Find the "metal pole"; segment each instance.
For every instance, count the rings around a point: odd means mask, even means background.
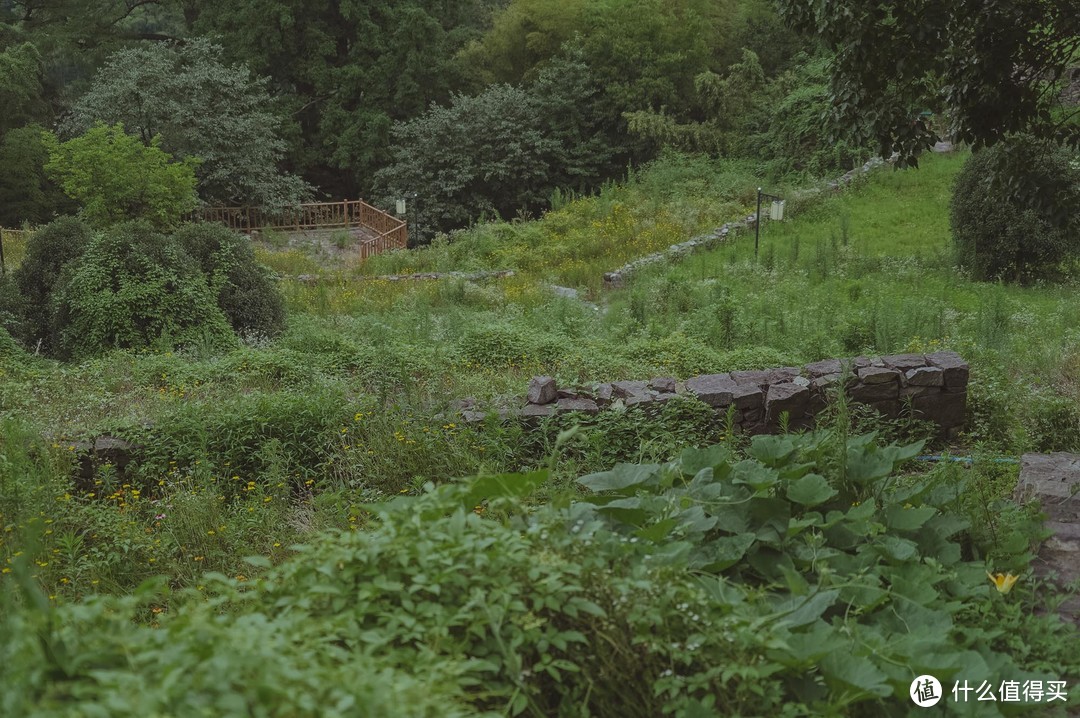
[[[762,189],[759,187],[757,191],[757,204],[755,224],[755,259],[758,258],[759,247],[760,227],[761,211]]]
[[[3,243],[3,231],[4,230],[0,229],[0,276],[7,274],[4,260]]]

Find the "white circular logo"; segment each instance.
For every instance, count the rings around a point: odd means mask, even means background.
[[[920,707],[930,707],[935,705],[942,699],[942,685],[934,676],[928,675],[921,675],[913,680],[910,687],[909,693],[914,703]]]

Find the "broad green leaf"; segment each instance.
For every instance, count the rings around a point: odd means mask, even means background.
[[[906,531],[912,531],[920,528],[932,517],[938,512],[934,507],[912,507],[906,508],[896,504],[886,507],[885,516],[886,525],[895,530]]]
[[[831,685],[839,684],[854,687],[868,694],[883,697],[891,695],[894,691],[887,683],[887,676],[866,656],[860,656],[844,651],[835,651],[822,659],[820,665],[825,679]]]
[[[642,528],[635,532],[638,537],[651,542],[657,543],[669,536],[671,532],[680,522],[674,518],[668,518],[660,521],[652,525]]]
[[[734,536],[728,536],[717,538],[702,546],[694,559],[704,570],[716,572],[721,571],[733,565],[743,558],[751,545],[755,542],[756,538],[755,534],[741,534]]]
[[[522,498],[531,494],[547,481],[548,473],[545,469],[524,473],[511,473],[482,476],[472,480],[468,491],[463,498],[462,504],[466,509],[471,509],[482,501],[500,498]]]
[[[789,591],[794,596],[805,596],[809,594],[811,587],[802,573],[787,566],[782,565],[778,567],[782,573]]]
[[[624,491],[628,489],[654,483],[660,469],[658,464],[618,464],[610,471],[590,474],[579,478],[578,483],[593,491]]]
[[[790,435],[757,435],[752,438],[750,447],[748,451],[749,455],[766,465],[774,467],[784,464],[796,451],[796,444]]]
[[[790,500],[806,506],[815,506],[825,502],[835,496],[837,492],[822,475],[815,474],[808,474],[787,486],[787,495]]]
[[[917,546],[911,541],[891,535],[884,535],[879,540],[878,545],[884,555],[887,557],[897,561],[908,561],[918,556]]]
[[[714,445],[705,449],[691,448],[685,449],[681,454],[679,460],[680,469],[684,475],[695,476],[705,469],[712,469],[717,466],[729,462],[731,458],[731,451],[725,445]]]
[[[820,591],[808,596],[789,596],[776,606],[776,611],[787,612],[780,620],[791,628],[795,628],[809,624],[817,620],[836,600],[840,592],[837,588],[824,591]]]
[[[737,485],[741,484],[746,485],[758,492],[762,491],[771,487],[779,481],[779,476],[776,470],[765,466],[755,461],[745,460],[740,462],[733,467],[732,482]]]

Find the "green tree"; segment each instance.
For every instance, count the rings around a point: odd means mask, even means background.
[[[958,262],[977,279],[1025,282],[1054,275],[1061,262],[1071,256],[1075,257],[1080,245],[1080,166],[1074,154],[1052,143],[1032,141],[1029,137],[1002,142],[971,155],[958,177],[951,205],[950,219]],[[993,169],[1006,152],[1017,153],[1018,182],[1063,196],[1062,205],[1068,208],[1068,218],[1063,224],[1033,209],[992,181]]]
[[[425,226],[443,230],[463,226],[484,214],[504,217],[511,216],[519,209],[536,208],[547,198],[552,159],[557,144],[545,134],[536,99],[521,88],[495,84],[476,97],[455,96],[448,107],[434,106],[422,116],[394,127],[393,163],[378,173],[377,182],[390,195],[414,190],[419,194]]]
[[[0,143],[0,226],[16,227],[25,222],[35,225],[44,223],[54,216],[76,211],[73,204],[47,176],[44,167],[48,159],[48,151],[42,139],[42,128],[36,124],[8,131]]]
[[[1080,13],[1075,0],[913,0],[898,3],[849,0],[809,3],[798,0],[778,0],[781,11],[790,26],[818,35],[834,53],[831,100],[834,124],[860,145],[872,140],[883,157],[898,151],[900,165],[915,165],[919,154],[936,140],[934,129],[917,118],[924,108],[949,113],[953,140],[971,143],[976,149],[1020,132],[1080,147],[1080,125],[1061,110],[1059,94],[1053,89],[1080,54]]]
[[[480,89],[476,82],[462,73],[455,55],[468,41],[478,35],[497,0],[268,0],[254,3],[224,3],[207,0],[185,0],[185,14],[192,32],[218,38],[232,59],[246,63],[254,72],[272,78],[271,90],[282,97],[293,120],[291,162],[304,177],[330,195],[355,197],[371,188],[373,172],[386,163],[392,124],[421,114],[433,102],[446,103],[454,92]]]
[[[196,172],[200,197],[209,203],[250,204],[276,208],[296,203],[310,194],[310,188],[297,177],[277,171],[288,147],[280,132],[282,121],[274,110],[265,79],[255,77],[242,65],[230,66],[223,61],[223,48],[201,39],[177,46],[154,45],[122,50],[111,55],[96,76],[89,91],[78,100],[63,127],[68,136],[79,134],[99,123],[120,124],[139,137],[148,148],[159,135],[162,149],[181,159],[193,157],[200,159]]]
[[[44,111],[42,79],[42,62],[41,55],[33,44],[25,42],[7,48],[0,52],[0,109],[0,135],[13,128],[41,118]]]
[[[160,148],[160,140],[155,137],[148,146],[125,132],[121,125],[108,126],[99,124],[80,136],[61,143],[53,133],[46,132],[42,135],[50,156],[45,170],[60,186],[66,194],[82,206],[81,212],[88,222],[99,227],[108,226],[128,219],[145,219],[158,226],[169,226],[177,223],[183,214],[194,209],[197,204],[195,169],[198,163],[193,157],[177,163]]]
[[[55,345],[57,339],[54,318],[55,307],[52,301],[55,289],[61,284],[61,278],[64,268],[82,255],[94,234],[86,223],[76,217],[62,217],[39,229],[30,236],[25,258],[12,274],[13,282],[21,298],[16,334],[26,347],[40,347],[49,353]]]
[[[219,224],[203,223],[191,223],[183,226],[174,233],[173,238],[195,260],[206,277],[212,292],[216,294],[218,304],[236,333],[247,336],[268,337],[276,335],[284,328],[285,318],[284,300],[267,269],[258,263],[250,239]]]

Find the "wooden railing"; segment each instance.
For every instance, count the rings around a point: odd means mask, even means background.
[[[394,249],[401,249],[407,247],[407,227],[405,222],[361,200],[345,201],[340,202],[309,203],[271,213],[255,207],[208,207],[193,214],[191,218],[223,224],[236,231],[247,233],[267,229],[283,231],[294,231],[362,228],[374,236],[362,241],[360,247],[362,258]]]

